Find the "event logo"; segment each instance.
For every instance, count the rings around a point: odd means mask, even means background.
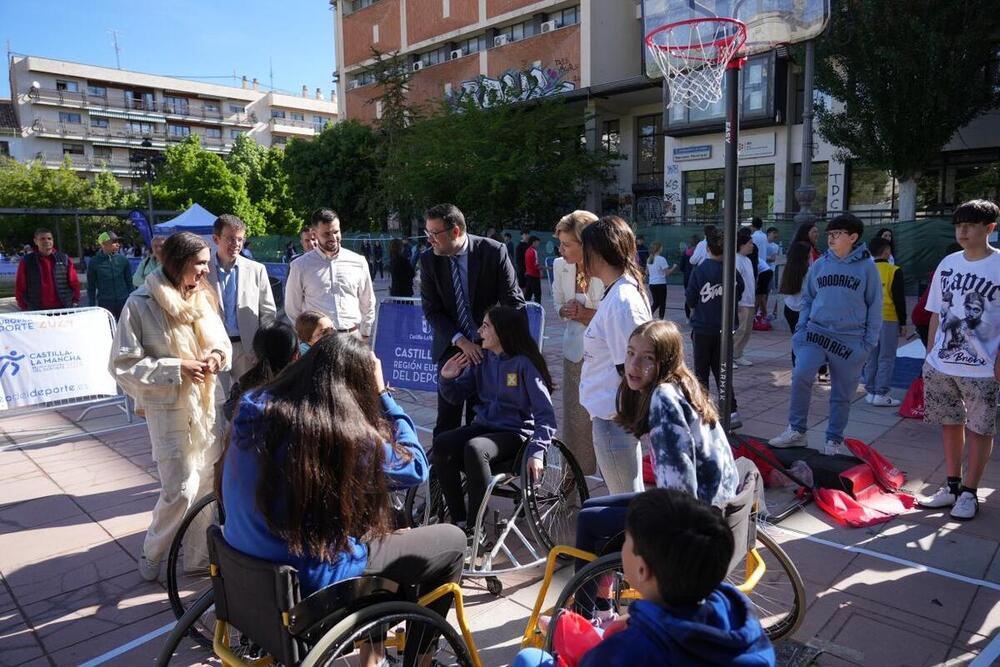
[[[10,369],[11,370],[10,375],[12,377],[17,376],[20,370],[20,365],[18,362],[25,358],[24,354],[18,354],[16,350],[11,350],[9,354],[0,355],[0,378]]]

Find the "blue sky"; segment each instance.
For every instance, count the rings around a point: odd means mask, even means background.
[[[273,62],[274,88],[298,94],[305,83],[312,94],[318,86],[329,96],[334,65],[333,14],[326,0],[31,0],[24,2],[0,0],[0,48],[6,53],[8,40],[12,52],[115,67],[115,54],[109,29],[117,29],[122,69],[188,78],[203,77],[229,77],[198,80],[238,86],[232,75],[258,78],[263,89],[269,88],[269,62]],[[10,95],[6,64],[0,82],[0,99]]]

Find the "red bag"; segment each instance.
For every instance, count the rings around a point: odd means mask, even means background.
[[[922,419],[925,413],[924,382],[922,377],[917,377],[911,384],[899,408],[898,413],[901,417],[915,419]]]
[[[755,317],[752,327],[753,331],[768,331],[772,330],[772,326],[766,315],[762,312],[758,312]]]
[[[896,514],[882,512],[878,509],[866,507],[845,492],[837,489],[817,488],[813,490],[813,498],[817,505],[840,524],[849,527],[864,527],[890,521]]]
[[[557,658],[557,667],[576,667],[583,658],[586,653],[602,641],[602,636],[587,619],[572,611],[562,611],[556,620],[552,646]]]
[[[851,438],[844,438],[844,444],[857,458],[861,460],[871,468],[875,481],[884,491],[897,492],[907,480],[905,474],[876,450],[859,440]]]
[[[650,488],[654,488],[656,485],[656,480],[653,463],[652,454],[651,452],[646,454],[642,457],[642,473],[644,485]]]
[[[755,464],[764,480],[766,486],[771,472],[775,469],[774,465],[759,454],[751,447],[742,443],[738,446],[732,448],[732,453],[734,458],[746,457]],[[769,451],[768,446],[756,440],[751,440],[757,449],[765,451]]]

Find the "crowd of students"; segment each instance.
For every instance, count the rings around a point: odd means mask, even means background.
[[[419,443],[412,422],[386,388],[379,361],[366,344],[369,325],[347,327],[304,299],[294,314],[294,329],[279,322],[260,322],[245,353],[254,362],[236,378],[226,398],[217,398],[215,377],[233,367],[236,343],[217,292],[209,286],[211,254],[202,238],[181,232],[164,241],[160,265],[125,302],[110,362],[115,376],[145,414],[163,487],[139,564],[144,577],[152,579],[186,505],[175,497],[196,498],[215,486],[225,512],[224,536],[234,547],[253,556],[296,566],[305,594],[361,573],[379,573],[426,590],[457,579],[492,469],[526,455],[530,477],[536,478],[557,427],[553,391],[562,392],[565,435],[586,471],[598,470],[611,495],[588,500],[578,518],[577,546],[595,551],[623,529],[625,573],[644,597],[582,664],[691,664],[773,664],[774,654],[741,594],[722,583],[734,546],[719,510],[736,494],[740,477],[708,383],[721,364],[722,237],[712,228],[690,254],[684,299],[690,311],[694,371],[686,365],[682,329],[662,316],[662,293],[645,287],[663,285],[671,270],[655,242],[643,257],[630,226],[621,218],[574,211],[555,225],[562,256],[554,266],[553,299],[565,324],[563,385],[557,388],[528,326],[517,275],[505,243],[471,235],[458,208],[445,204],[427,212],[428,250],[421,255],[421,295],[439,366],[439,414],[430,456]],[[777,447],[799,445],[806,431],[811,388],[824,366],[830,370],[831,406],[825,453],[840,454],[849,411],[862,371],[869,404],[892,405],[887,388],[898,339],[906,323],[901,271],[893,262],[891,239],[862,240],[863,225],[845,213],[826,224],[829,250],[816,257],[816,225],[801,226],[792,241],[780,287],[792,335],[793,369],[788,428],[770,442]],[[931,315],[924,375],[928,421],[942,426],[948,480],[924,506],[950,507],[953,518],[971,519],[978,510],[976,491],[992,447],[1000,366],[1000,253],[988,243],[1000,213],[991,202],[975,201],[961,205],[953,215],[960,251],[946,257],[934,273],[925,304]],[[746,321],[766,313],[772,238],[756,222],[738,235],[736,357],[744,360]],[[393,531],[388,492],[426,482],[432,460],[453,523]],[[319,249],[340,245],[334,213],[324,210],[315,216]],[[656,486],[669,491],[643,491],[642,451],[651,453]],[[545,664],[546,655],[525,655],[521,664]],[[446,615],[451,599],[435,602],[435,610]],[[966,438],[970,463],[961,472]]]

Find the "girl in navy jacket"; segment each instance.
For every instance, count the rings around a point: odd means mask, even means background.
[[[445,363],[440,372],[440,392],[446,400],[458,404],[477,394],[476,416],[472,424],[436,436],[431,454],[435,471],[453,521],[471,533],[491,475],[490,462],[511,461],[524,448],[524,455],[530,457],[529,469],[536,480],[542,471],[544,454],[556,431],[555,413],[551,397],[553,383],[546,364],[529,330],[526,313],[522,310],[498,305],[489,310],[479,330],[485,355],[482,362],[476,365],[463,353],[456,354]],[[466,475],[469,494],[467,509],[461,482],[462,471]]]

